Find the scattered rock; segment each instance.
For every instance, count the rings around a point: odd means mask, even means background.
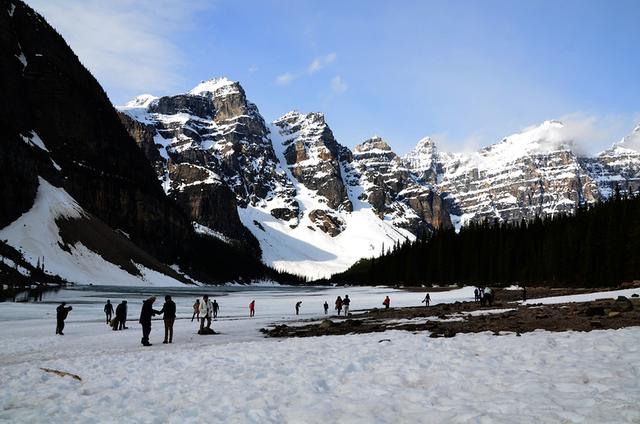
[[[636,293],[635,293],[630,296],[636,298],[640,297],[640,295]]]
[[[595,328],[602,328],[602,322],[597,320],[592,320],[591,322],[590,320],[590,325]]]
[[[609,318],[613,318],[618,316],[622,313],[617,311],[611,311],[613,312],[609,312],[608,316]]]
[[[382,339],[377,342],[379,343],[385,342],[389,342],[392,340],[390,339]]]
[[[203,328],[198,330],[198,334],[201,335],[210,335],[217,334],[213,329],[206,327]]]
[[[328,319],[326,319],[322,321],[319,326],[322,328],[327,328],[331,327],[335,325],[334,322]]]
[[[627,298],[623,296],[619,296],[614,303],[612,307],[613,312],[614,311],[623,312],[632,311],[634,308],[633,303]]]
[[[605,311],[604,307],[600,306],[588,306],[585,311],[586,316],[601,316],[605,315]]]

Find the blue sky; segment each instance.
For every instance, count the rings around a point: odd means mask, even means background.
[[[405,153],[422,137],[431,134],[444,149],[456,151],[484,146],[545,119],[560,119],[576,127],[576,138],[589,151],[598,151],[630,132],[640,119],[640,79],[637,74],[640,67],[640,2],[633,0],[496,1],[218,1],[128,0],[100,1],[28,0],[58,29],[105,88],[114,103],[120,104],[140,93],[160,95],[186,91],[203,79],[222,75],[239,81],[267,120],[272,120],[292,109],[324,112],[339,142],[351,147],[375,133],[387,139],[398,153]]]

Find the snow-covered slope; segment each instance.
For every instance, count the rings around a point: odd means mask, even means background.
[[[11,224],[0,230],[0,238],[23,253],[24,258],[33,265],[42,264],[46,273],[59,276],[70,282],[85,284],[170,286],[183,285],[183,282],[140,263],[130,262],[127,258],[128,254],[137,250],[131,243],[109,229],[104,232],[107,227],[82,209],[78,204],[64,189],[53,186],[44,179],[39,177],[39,184],[35,201],[31,209]],[[93,250],[85,244],[94,247],[97,239],[93,236],[104,237],[99,243],[122,250],[119,254],[113,254]],[[140,262],[156,262],[140,251],[130,256],[134,258],[139,257]],[[105,255],[114,258],[120,265],[107,261]],[[161,268],[160,264],[154,263],[151,267]],[[169,268],[164,270],[175,275]]]
[[[439,210],[443,200],[430,187],[397,185],[396,172],[370,174],[376,172],[371,166],[338,143],[321,113],[290,112],[267,126],[256,106],[248,101],[241,85],[225,78],[216,78],[201,83],[187,93],[158,98],[148,95],[139,97],[119,108],[123,115],[122,120],[154,165],[167,193],[180,203],[200,229],[206,228],[229,239],[249,243],[256,239],[265,262],[277,268],[313,277],[320,277],[344,270],[361,258],[379,254],[384,245],[389,246],[430,228],[449,225],[448,214]],[[404,170],[403,180],[413,180],[397,158],[394,163]],[[385,193],[382,199],[372,197],[373,192]],[[232,197],[220,194],[231,191]]]

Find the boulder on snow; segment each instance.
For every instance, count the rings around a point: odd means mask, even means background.
[[[611,309],[618,312],[624,312],[631,311],[635,308],[634,307],[633,303],[627,298],[623,296],[619,296],[614,303]]]
[[[331,327],[335,325],[334,322],[328,319],[326,319],[322,321],[319,326],[321,327],[319,328],[327,328]]]

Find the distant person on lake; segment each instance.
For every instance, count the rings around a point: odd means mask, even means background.
[[[323,306],[325,315],[328,313],[329,306],[327,301],[325,301]]]
[[[425,306],[428,307],[431,299],[429,293],[427,293],[425,297],[422,301],[421,303],[425,303]]]
[[[344,300],[343,298],[344,316],[347,316],[349,312],[350,303],[350,299],[348,295],[345,295]]]
[[[67,317],[69,312],[73,309],[71,306],[66,307],[66,302],[62,302],[56,309],[56,319],[57,317],[56,334],[59,335],[64,335],[63,330],[64,330],[65,322],[64,322]]]
[[[335,302],[335,308],[337,311],[338,316],[340,316],[343,306],[343,301],[341,297],[339,296],[338,296]]]
[[[165,330],[165,334],[163,344],[172,343],[173,333],[173,326],[175,321],[176,315],[176,304],[172,300],[171,296],[167,295],[165,297],[165,302],[160,312],[163,316],[164,326]]]
[[[254,317],[255,313],[255,300],[252,300],[249,305],[249,307],[250,317]]]
[[[523,286],[522,299],[523,302],[526,302],[527,298],[527,291],[526,287]]]
[[[385,307],[385,309],[389,309],[390,305],[390,299],[388,295],[387,295],[383,301],[383,303],[382,303]]]
[[[213,317],[214,319],[217,318],[219,307],[219,305],[215,299],[213,301]]]
[[[127,329],[126,325],[127,315],[127,301],[123,300],[115,309],[115,318],[111,325],[113,330],[118,330]]]
[[[480,293],[478,288],[476,287],[474,290],[474,301],[477,302],[480,300]]]
[[[197,318],[198,322],[200,321],[200,303],[199,299],[196,299],[195,303],[193,305],[193,313],[192,317],[191,322],[193,322],[194,318]]]
[[[110,301],[111,300],[107,300],[107,302],[104,307],[104,311],[106,315],[106,321],[107,325],[109,325],[111,321],[114,310],[113,306]]]
[[[207,322],[207,328],[210,329],[213,312],[213,304],[209,299],[208,295],[204,295],[199,307],[200,315],[200,331],[204,328],[205,319]]]
[[[139,322],[142,326],[142,337],[141,342],[143,346],[153,346],[149,341],[149,337],[151,330],[151,320],[154,315],[160,314],[161,312],[153,309],[153,304],[157,298],[154,296],[152,296],[143,302],[140,315]]]
[[[302,301],[298,301],[295,305],[296,316],[297,315],[299,315],[299,311],[302,303]]]

